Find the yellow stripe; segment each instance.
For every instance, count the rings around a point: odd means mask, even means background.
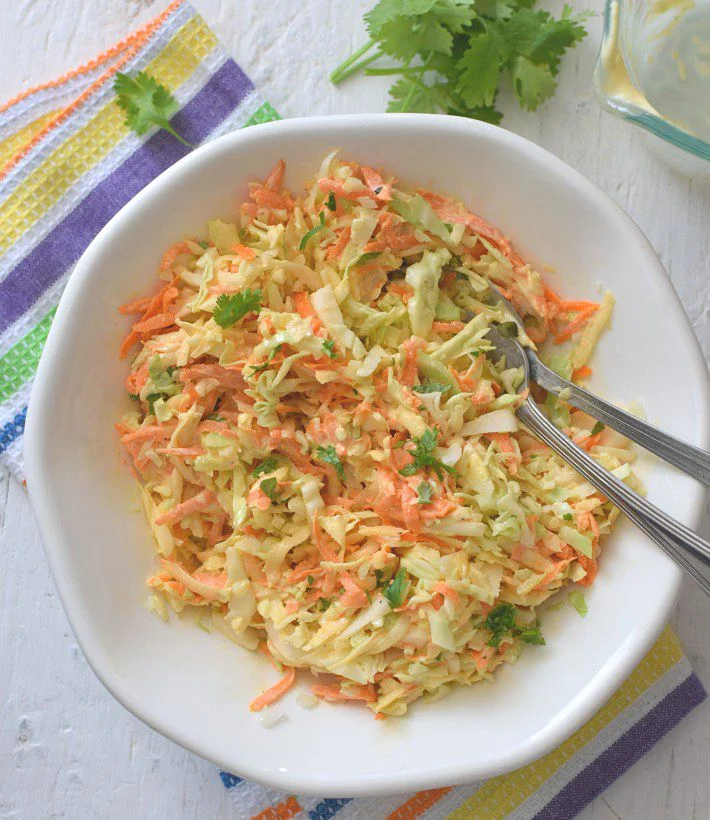
[[[562,745],[539,760],[517,771],[488,780],[468,801],[448,816],[448,820],[501,820],[510,814],[536,791],[568,761],[581,751],[598,733],[632,704],[673,666],[683,658],[682,647],[671,630],[667,627],[654,646],[628,679],[606,705],[599,710],[590,721]]]
[[[54,151],[4,203],[0,221],[0,255],[5,252],[52,207],[71,185],[97,165],[127,134],[123,113],[112,101],[102,109],[82,128]],[[182,27],[146,69],[159,83],[174,91],[191,76],[205,57],[217,46],[217,40],[200,17],[195,17]]]
[[[10,159],[28,143],[51,119],[57,115],[58,110],[54,110],[40,117],[21,129],[11,136],[0,142],[0,169],[4,167]]]

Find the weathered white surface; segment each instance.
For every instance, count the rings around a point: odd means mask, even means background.
[[[212,766],[163,739],[133,718],[104,691],[81,655],[63,613],[45,563],[23,488],[0,474],[0,818],[183,818],[231,816],[230,802]],[[634,217],[662,257],[695,327],[706,355],[710,358],[710,306],[706,295],[707,261],[710,256],[710,188],[673,174],[648,151],[642,133],[601,113],[591,94],[591,73],[599,40],[600,19],[596,19],[589,40],[566,60],[557,96],[542,111],[531,115],[506,104],[505,126],[535,141],[585,173]],[[370,0],[283,0],[269,4],[254,0],[194,0],[225,45],[285,117],[384,110],[387,82],[357,80],[335,90],[327,81],[327,72],[363,40],[361,17]],[[166,0],[52,0],[0,0],[0,102],[29,86],[46,81],[95,55],[164,7]],[[710,756],[710,702],[699,709],[581,815],[586,820],[701,820],[710,817],[710,786],[706,770]],[[710,637],[707,602],[694,587],[686,585],[674,622],[699,676],[710,687]],[[585,0],[575,0],[578,8],[589,7]]]

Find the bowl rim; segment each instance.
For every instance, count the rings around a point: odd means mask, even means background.
[[[28,490],[43,546],[61,601],[77,641],[93,671],[111,694],[127,709],[152,728],[191,751],[240,776],[286,792],[331,797],[370,796],[438,787],[490,778],[528,764],[557,747],[582,726],[616,690],[655,642],[666,622],[680,590],[682,572],[670,564],[667,586],[659,592],[654,617],[647,620],[637,641],[627,641],[604,665],[585,688],[585,699],[578,699],[562,719],[484,764],[460,763],[422,766],[393,774],[354,776],[339,780],[318,773],[296,774],[252,767],[247,756],[237,762],[212,751],[208,739],[189,738],[181,729],[147,712],[121,677],[101,665],[103,650],[86,625],[89,616],[72,597],[71,563],[54,532],[60,513],[53,502],[50,483],[43,480],[43,437],[50,434],[55,367],[61,359],[64,333],[71,323],[71,306],[84,281],[93,276],[105,237],[121,229],[134,210],[139,209],[186,172],[220,153],[228,155],[233,145],[257,140],[269,132],[295,133],[328,130],[336,137],[343,129],[366,128],[383,131],[404,124],[430,133],[482,131],[537,164],[550,169],[567,185],[577,189],[592,206],[611,214],[636,245],[639,257],[658,280],[679,319],[677,332],[684,335],[693,354],[688,366],[694,372],[698,401],[698,446],[710,447],[710,385],[704,357],[675,289],[646,237],[630,216],[582,174],[551,153],[523,137],[490,124],[449,116],[421,114],[364,114],[280,120],[229,133],[203,145],[159,175],[121,209],[95,237],[77,263],[64,292],[41,357],[28,408],[24,445]],[[698,483],[687,492],[685,520],[695,526],[703,513],[705,490]]]

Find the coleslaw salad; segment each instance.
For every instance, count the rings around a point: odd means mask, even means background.
[[[518,255],[505,235],[457,202],[428,190],[408,190],[377,170],[328,155],[302,197],[284,190],[284,163],[278,163],[264,183],[254,183],[235,223],[213,219],[205,236],[179,242],[164,254],[156,293],[127,302],[120,311],[135,318],[119,353],[134,356],[125,385],[133,404],[117,427],[139,482],[156,549],[159,570],[149,580],[152,607],[162,616],[191,607],[204,613],[203,627],[219,630],[244,648],[266,652],[282,677],[251,703],[258,712],[291,688],[297,667],[317,673],[314,696],[328,701],[363,701],[380,717],[403,714],[414,699],[439,699],[453,686],[489,678],[502,663],[515,660],[524,644],[545,644],[536,609],[564,586],[594,582],[602,537],[610,532],[617,514],[612,505],[518,423],[520,373],[490,361],[486,330],[508,318],[485,300],[490,281],[503,291],[524,318],[529,342],[573,343],[547,362],[566,377],[582,381],[592,375],[588,360],[613,308],[609,293],[600,303],[564,300]],[[639,490],[628,442],[556,397],[540,395],[552,420],[617,476]]]

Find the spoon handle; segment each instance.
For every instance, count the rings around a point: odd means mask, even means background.
[[[564,459],[620,509],[685,571],[696,581],[706,594],[710,596],[710,544],[687,527],[664,513],[648,501],[640,496],[595,461],[549,421],[532,400],[528,398],[517,411],[518,416],[531,432]]]
[[[706,486],[710,486],[710,454],[698,448],[672,436],[636,417],[619,409],[610,403],[562,378],[543,364],[532,351],[526,349],[531,378],[543,388],[556,395],[565,390],[565,401],[582,410],[607,425],[702,483]]]

